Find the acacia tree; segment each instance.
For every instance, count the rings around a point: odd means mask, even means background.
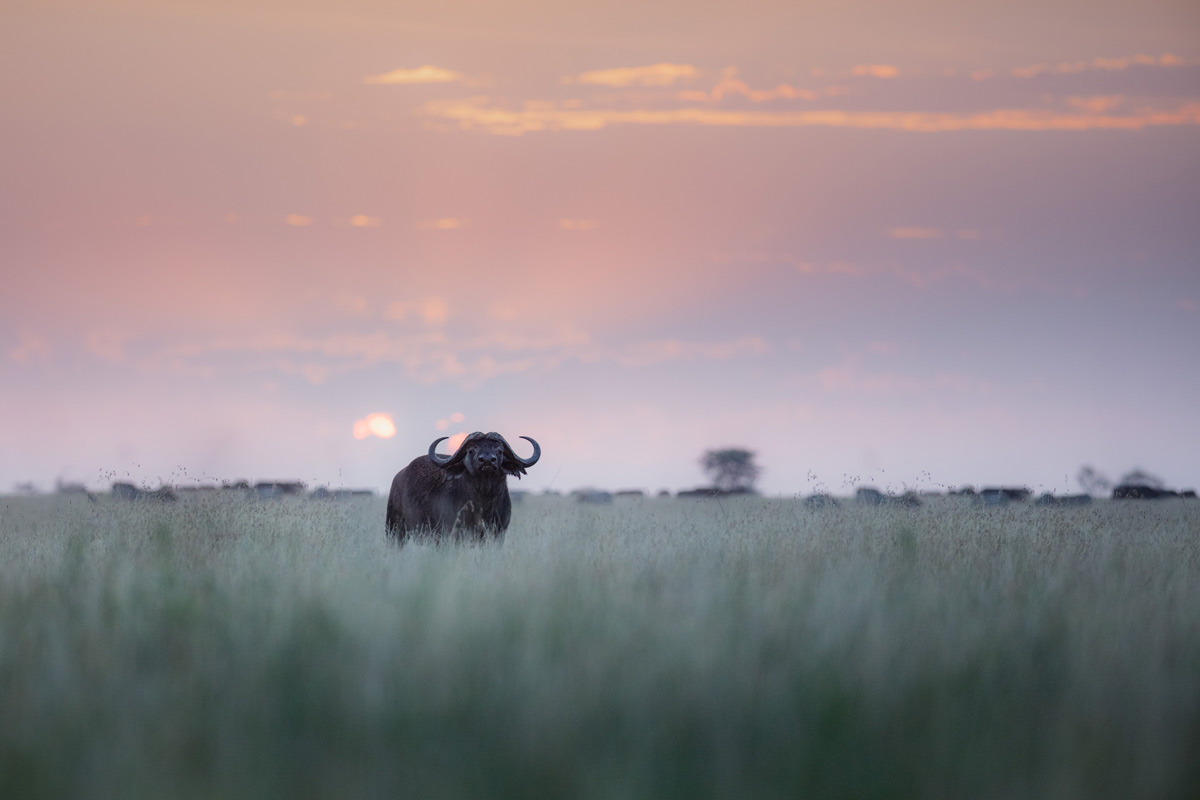
[[[1102,495],[1106,493],[1111,489],[1112,485],[1111,481],[1104,475],[1089,465],[1084,465],[1080,469],[1077,475],[1077,481],[1086,494],[1093,495]]]
[[[700,463],[705,473],[709,475],[714,487],[724,491],[738,490],[743,491],[753,491],[753,487],[761,472],[761,468],[754,463],[755,453],[746,449],[729,448],[725,449],[706,451],[700,459]]]

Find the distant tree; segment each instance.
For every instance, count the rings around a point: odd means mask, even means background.
[[[1121,477],[1120,484],[1127,485],[1145,486],[1158,489],[1166,489],[1166,484],[1162,479],[1139,468],[1135,469]]]
[[[761,473],[760,467],[754,463],[755,453],[744,449],[732,448],[706,451],[700,460],[703,471],[709,475],[713,485],[717,488],[725,491],[732,490],[752,490],[755,483]]]
[[[1077,475],[1077,481],[1084,492],[1090,495],[1104,495],[1110,490],[1112,483],[1106,476],[1099,472],[1089,465],[1084,465],[1080,469]]]

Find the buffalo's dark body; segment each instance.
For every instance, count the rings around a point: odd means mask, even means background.
[[[435,535],[447,533],[457,528],[464,533],[470,532],[480,539],[501,535],[510,523],[512,506],[507,488],[506,477],[502,474],[482,480],[465,475],[451,476],[431,462],[426,455],[415,459],[394,477],[389,495],[386,523],[390,535],[403,541],[410,533],[425,531]]]
[[[449,536],[456,539],[479,541],[502,538],[511,520],[512,503],[507,489],[507,475],[520,476],[540,458],[540,447],[531,439],[536,452],[529,460],[519,458],[500,434],[476,432],[467,437],[454,456],[441,456],[436,453],[437,440],[431,445],[429,454],[414,459],[394,477],[389,494],[385,525],[389,536],[400,544],[413,535],[428,535],[436,539]]]

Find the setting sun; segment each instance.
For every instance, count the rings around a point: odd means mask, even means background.
[[[355,439],[365,439],[371,436],[386,439],[392,438],[396,433],[396,427],[390,414],[374,413],[355,421],[353,427],[353,435]]]

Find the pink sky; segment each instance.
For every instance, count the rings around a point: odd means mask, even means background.
[[[435,437],[482,429],[538,438],[545,455],[520,488],[685,488],[704,482],[696,462],[705,448],[738,445],[757,450],[768,494],[1001,483],[1072,492],[1082,463],[1116,476],[1139,466],[1180,487],[1200,487],[1200,181],[1200,9],[1192,2],[860,3],[445,3],[408,7],[386,2],[16,2],[0,9],[0,266],[0,492],[21,481],[143,482],[273,478],[380,488]]]

